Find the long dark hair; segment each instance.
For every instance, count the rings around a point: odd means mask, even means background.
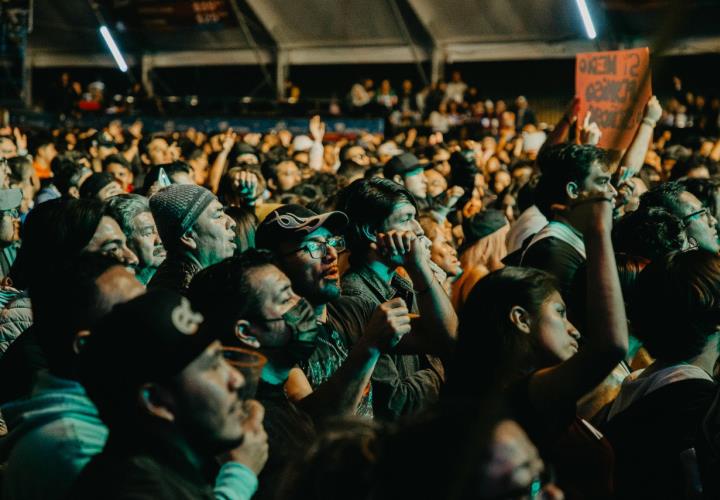
[[[497,387],[501,388],[538,368],[539,352],[534,337],[522,332],[510,321],[510,311],[515,306],[520,306],[533,315],[538,313],[542,305],[558,288],[555,278],[546,272],[530,268],[507,267],[491,273],[476,284],[459,314],[459,334],[455,357],[448,371],[447,393],[454,396],[472,396],[485,397]]]

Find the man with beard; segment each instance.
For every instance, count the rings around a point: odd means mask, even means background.
[[[124,304],[117,306],[95,326],[80,352],[81,379],[109,432],[108,441],[103,451],[86,466],[71,492],[70,498],[81,499],[153,498],[158,499],[250,499],[257,488],[257,476],[267,459],[267,437],[262,425],[263,407],[254,400],[242,400],[240,391],[248,381],[224,359],[222,346],[203,325],[203,316],[192,310],[188,299],[171,290],[153,290]]]
[[[357,391],[354,381],[364,378],[365,371],[372,372],[372,367],[366,367],[354,377],[341,379],[336,373],[343,373],[342,368],[350,357],[362,356],[353,349],[361,338],[372,339],[379,321],[388,317],[400,322],[409,331],[409,311],[401,300],[387,301],[377,306],[353,297],[340,297],[338,254],[344,250],[344,239],[341,234],[348,222],[347,216],[341,212],[331,212],[319,214],[299,205],[285,205],[269,213],[256,232],[256,244],[273,252],[274,262],[290,280],[294,291],[307,300],[313,307],[320,330],[317,347],[308,360],[300,364],[305,376],[298,371],[292,372],[287,387],[289,397],[297,400],[305,397],[308,391],[307,382],[314,391],[331,379],[341,386],[346,398],[353,398]],[[368,385],[356,410],[359,415],[372,416],[372,388]],[[333,404],[316,397],[309,399],[305,404],[317,398],[319,404]],[[358,350],[364,349],[360,342]]]
[[[173,184],[152,196],[149,203],[163,244],[168,252],[167,257],[148,284],[148,288],[166,288],[185,293],[193,276],[203,269],[233,255],[235,248],[235,221],[224,212],[222,205],[211,191],[193,184]]]
[[[145,286],[154,275],[160,265],[165,259],[166,253],[161,240],[147,199],[142,196],[133,194],[122,194],[108,200],[107,211],[110,216],[117,221],[126,237],[128,246],[138,258],[139,262],[135,270],[137,279]]]
[[[289,279],[273,262],[272,254],[263,250],[250,249],[242,254],[225,260],[198,273],[192,281],[189,296],[207,320],[209,326],[227,346],[236,345],[258,351],[267,357],[258,388],[257,398],[266,409],[265,425],[270,445],[270,460],[260,479],[260,494],[265,498],[272,498],[272,488],[279,486],[279,476],[285,464],[310,445],[315,434],[315,424],[321,425],[324,418],[351,413],[357,408],[381,352],[393,347],[410,328],[406,309],[397,304],[376,315],[374,324],[357,344],[344,364],[328,381],[296,403],[286,393],[285,384],[296,365],[306,363],[316,349],[319,333],[319,326],[311,303],[294,292]]]

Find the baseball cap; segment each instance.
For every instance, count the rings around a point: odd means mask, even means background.
[[[15,209],[19,207],[22,201],[22,190],[15,188],[11,189],[0,189],[0,211],[9,210]]]
[[[258,228],[256,232],[256,247],[274,250],[284,241],[300,241],[309,234],[321,227],[325,227],[333,233],[340,233],[350,221],[344,212],[335,211],[319,214],[305,207],[293,204],[281,206],[268,214]]]
[[[203,316],[193,310],[188,299],[174,290],[154,289],[125,303],[119,304],[96,324],[80,351],[81,378],[92,398],[93,391],[108,391],[114,388],[133,389],[149,382],[163,381],[178,374],[202,353],[215,339],[208,329],[202,329]]]
[[[389,179],[391,179],[396,175],[405,176],[419,170],[423,170],[424,166],[414,154],[410,153],[402,153],[390,159],[384,167],[384,176]]]

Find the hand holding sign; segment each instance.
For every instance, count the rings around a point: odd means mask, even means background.
[[[591,113],[592,112],[588,111],[585,116],[583,127],[581,131],[581,140],[582,144],[590,145],[594,146],[598,144],[602,135],[602,132],[596,122],[590,122]]]
[[[649,50],[645,48],[627,50],[578,54],[576,61],[576,95],[580,97],[580,116],[584,117],[589,111],[602,133],[597,146],[605,148],[620,150],[628,147],[644,117],[644,109],[651,96],[649,68]]]

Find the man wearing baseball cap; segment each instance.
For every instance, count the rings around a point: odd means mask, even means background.
[[[214,194],[205,188],[191,184],[174,184],[165,188],[150,198],[150,207],[163,244],[167,251],[167,257],[148,284],[148,288],[166,288],[185,293],[193,276],[199,271],[228,257],[232,256],[235,250],[235,221],[223,212],[223,207]]]
[[[6,277],[14,261],[17,254],[17,245],[19,237],[18,232],[20,220],[18,210],[22,201],[22,191],[19,189],[0,189],[0,279]]]
[[[202,327],[203,317],[192,309],[189,300],[173,290],[151,291],[126,303],[118,305],[95,326],[80,352],[81,379],[109,432],[108,441],[103,451],[86,466],[74,487],[70,498],[81,499],[112,498],[203,499],[221,498],[250,499],[257,487],[257,476],[267,460],[267,437],[262,425],[264,409],[256,401],[240,399],[240,389],[247,383],[243,376],[224,359],[221,342]],[[223,456],[218,471],[216,457]]]
[[[347,215],[338,211],[319,214],[299,205],[284,205],[271,212],[258,227],[256,234],[256,246],[273,251],[275,263],[290,279],[294,291],[312,303],[320,329],[317,349],[301,366],[314,392],[303,404],[334,404],[348,412],[343,405],[360,400],[348,409],[360,415],[373,416],[372,391],[369,380],[380,353],[388,343],[388,330],[382,326],[390,326],[390,335],[396,337],[390,344],[394,345],[409,329],[410,321],[407,308],[399,300],[386,302],[377,306],[353,297],[341,297],[338,264],[338,253],[344,250],[344,239],[341,234],[348,222]],[[287,385],[289,395],[295,399],[303,399],[306,395],[299,388],[306,384],[304,378],[294,371]],[[339,394],[332,395],[327,387],[334,387]],[[323,387],[328,380],[333,382]]]

